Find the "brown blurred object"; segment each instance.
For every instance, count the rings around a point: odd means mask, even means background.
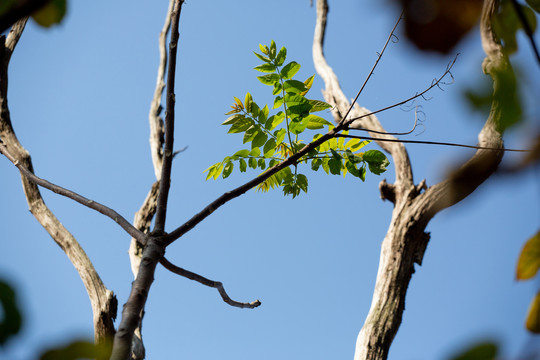
[[[421,50],[430,50],[445,54],[451,51],[454,47],[478,22],[482,7],[483,0],[398,0],[404,9],[406,34],[409,39]]]

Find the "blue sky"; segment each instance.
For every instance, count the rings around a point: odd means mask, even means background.
[[[148,300],[143,333],[149,359],[352,359],[356,337],[369,308],[378,264],[380,245],[390,220],[391,204],[380,200],[377,185],[382,178],[393,179],[393,165],[382,177],[369,174],[366,182],[308,171],[309,192],[292,201],[277,191],[263,194],[252,191],[226,205],[166,250],[168,258],[176,264],[223,283],[231,297],[239,301],[262,300],[262,306],[254,310],[235,309],[223,303],[216,291],[159,269]],[[158,57],[157,43],[168,1],[102,1],[70,3],[69,13],[61,25],[46,31],[30,22],[11,60],[9,98],[12,120],[19,139],[31,153],[37,175],[110,206],[130,220],[137,211],[154,179],[148,143],[148,110],[154,89]],[[390,359],[405,360],[447,359],[456,350],[485,338],[500,340],[505,356],[514,357],[532,339],[523,327],[527,307],[538,287],[538,282],[518,283],[514,280],[515,263],[524,241],[538,230],[540,215],[539,174],[530,171],[511,177],[495,176],[462,203],[437,215],[428,226],[431,238],[422,267],[418,267],[409,288],[403,321],[390,353]],[[205,182],[204,169],[243,147],[240,139],[221,126],[234,96],[243,97],[248,90],[260,105],[272,101],[268,88],[258,82],[253,68],[260,63],[251,52],[273,39],[288,50],[288,59],[302,63],[299,79],[314,75],[311,52],[315,13],[308,0],[242,1],[229,2],[192,0],[185,3],[180,20],[180,40],[176,98],[177,102],[176,148],[189,147],[174,160],[167,230],[174,229],[218,196],[258,174],[233,173],[229,179]],[[1,359],[30,360],[40,349],[78,337],[93,338],[91,307],[83,286],[72,265],[28,211],[16,169],[6,159],[0,160],[0,223],[2,227],[0,274],[15,283],[26,318],[23,333],[0,353]],[[331,3],[325,52],[349,97],[353,97],[370,69],[399,13],[386,2],[344,0]],[[115,292],[121,305],[126,301],[132,279],[128,256],[129,237],[108,218],[43,189],[44,200],[87,251],[107,287]],[[478,35],[474,32],[455,50],[461,54],[453,72],[455,83],[430,93],[432,100],[419,102],[425,114],[423,133],[413,139],[474,144],[484,116],[469,111],[462,97],[462,90],[482,80],[480,65],[483,56]],[[391,45],[358,102],[367,108],[374,109],[399,101],[423,89],[442,73],[451,58],[418,53],[398,31],[399,42]],[[472,154],[472,150],[411,144],[409,149],[416,181],[426,178],[429,186],[442,179],[449,168]],[[399,109],[379,115],[388,131],[408,130],[414,115]],[[540,89],[537,65],[526,61],[532,56],[527,45],[522,45],[522,68],[530,72],[526,96],[530,100]],[[506,146],[521,148],[530,127],[509,132]],[[321,99],[322,81],[316,78],[310,96]],[[517,159],[510,154],[505,161]]]

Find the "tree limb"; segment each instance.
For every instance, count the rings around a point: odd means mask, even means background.
[[[391,223],[382,245],[378,272],[371,307],[357,340],[355,355],[355,360],[374,359],[386,359],[391,344],[400,325],[404,308],[406,292],[414,270],[414,263],[421,264],[430,235],[424,231],[429,221],[437,212],[458,202],[470,194],[490,176],[494,173],[502,157],[503,151],[492,151],[503,147],[499,125],[502,114],[501,104],[495,98],[489,118],[479,135],[479,146],[491,150],[479,149],[471,159],[442,182],[426,189],[425,182],[414,185],[409,157],[403,144],[396,139],[379,133],[385,131],[374,115],[364,108],[355,107],[361,128],[373,129],[379,132],[369,134],[375,139],[379,139],[378,144],[392,156],[396,171],[396,179],[394,184],[388,184],[385,179],[380,183],[381,196],[393,202],[394,206]],[[326,87],[323,94],[327,102],[335,104],[339,111],[335,116],[335,121],[339,123],[350,104],[340,88],[337,77],[325,60],[322,48],[327,18],[328,6],[326,0],[317,0],[317,19],[314,36],[313,55],[316,70],[323,79]],[[496,6],[496,0],[487,0],[484,4],[482,20],[482,40],[487,57],[484,63],[484,71],[494,77],[494,91],[500,91],[497,77],[493,75],[502,67],[508,69],[510,66],[502,53],[500,46],[491,30],[491,18]]]
[[[168,261],[165,257],[161,257],[160,263],[167,269],[172,272],[184,277],[198,282],[204,285],[209,287],[216,288],[221,296],[224,302],[234,307],[245,308],[255,308],[261,305],[261,302],[258,300],[248,303],[238,302],[231,299],[228,295],[224,288],[222,282],[210,280],[200,275],[184,269],[177,266]]]
[[[0,36],[0,151],[11,161],[17,164],[21,173],[21,180],[30,211],[38,221],[65,253],[79,274],[89,296],[93,313],[94,335],[97,344],[108,343],[115,333],[113,322],[116,317],[117,309],[117,301],[112,291],[108,290],[103,283],[90,260],[80,245],[70,232],[64,227],[46,205],[35,182],[36,178],[33,172],[33,167],[30,155],[26,149],[19,143],[12,126],[7,99],[8,85],[8,66],[11,55],[21,35],[27,20],[23,19],[15,23],[7,38]]]

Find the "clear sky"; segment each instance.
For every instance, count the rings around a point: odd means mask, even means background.
[[[231,297],[239,301],[262,300],[262,306],[254,310],[231,308],[211,289],[158,268],[146,308],[143,335],[149,359],[312,359],[352,359],[357,334],[369,309],[378,264],[380,245],[390,220],[392,205],[379,199],[378,182],[384,178],[393,179],[393,165],[383,176],[368,174],[367,181],[309,172],[309,192],[292,201],[277,191],[263,194],[252,191],[226,205],[167,249],[168,258],[176,264],[223,283]],[[67,17],[61,25],[46,31],[30,22],[13,56],[10,69],[9,100],[13,124],[20,141],[31,152],[36,174],[113,208],[130,220],[139,208],[154,179],[148,143],[148,111],[155,84],[158,59],[157,42],[167,8],[167,1],[71,1]],[[417,267],[409,288],[403,321],[390,353],[390,360],[443,360],[464,346],[486,338],[500,341],[505,357],[515,357],[532,338],[523,328],[527,308],[538,287],[538,282],[517,283],[513,272],[522,243],[538,230],[540,215],[539,174],[530,171],[511,177],[495,176],[462,203],[437,215],[428,227],[431,237],[422,267]],[[272,100],[267,87],[259,83],[252,68],[260,63],[252,52],[272,39],[288,49],[288,59],[301,63],[300,79],[314,75],[311,52],[315,13],[308,0],[234,1],[187,0],[180,19],[180,39],[176,97],[177,103],[176,148],[189,147],[174,160],[167,229],[174,229],[214,199],[258,173],[234,173],[229,179],[205,182],[204,169],[243,147],[240,136],[228,135],[222,123],[233,99],[250,91],[260,105]],[[24,331],[0,354],[0,359],[31,360],[42,348],[80,337],[93,338],[91,306],[84,288],[72,265],[30,214],[22,192],[18,171],[5,159],[0,159],[0,226],[0,275],[15,284],[25,315]],[[370,69],[399,13],[386,2],[344,0],[331,2],[325,52],[349,97],[353,97]],[[455,51],[461,54],[453,71],[456,83],[430,93],[431,101],[419,101],[425,114],[422,134],[411,139],[474,144],[484,116],[470,111],[462,97],[463,90],[482,80],[480,65],[483,55],[478,34],[473,32]],[[126,302],[132,279],[127,252],[130,239],[113,221],[43,189],[45,201],[86,250],[108,288],[117,294],[120,306]],[[358,102],[371,110],[392,104],[426,88],[454,56],[440,57],[417,52],[398,31],[399,42],[392,44]],[[416,182],[426,177],[429,186],[442,179],[449,168],[472,154],[472,150],[411,144],[410,150]],[[399,109],[379,115],[388,131],[409,130],[415,115]],[[528,73],[527,95],[540,94],[539,69],[536,63],[521,61]],[[522,147],[528,128],[508,133],[507,146]],[[317,78],[310,96],[321,99],[322,81]],[[523,60],[532,57],[529,47],[522,42]]]

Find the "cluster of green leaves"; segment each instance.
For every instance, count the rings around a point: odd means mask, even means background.
[[[249,149],[242,149],[205,170],[208,179],[227,178],[233,172],[236,162],[241,172],[245,172],[248,168],[265,170],[278,164],[304,147],[306,143],[301,138],[305,130],[333,129],[333,124],[319,116],[312,114],[331,108],[328,103],[318,100],[313,100],[306,97],[313,83],[314,75],[302,82],[293,78],[302,66],[294,61],[286,63],[287,50],[283,46],[278,52],[274,40],[269,46],[259,45],[261,53],[254,53],[263,63],[253,69],[265,74],[257,77],[262,83],[271,87],[274,98],[272,109],[266,105],[262,107],[255,102],[250,93],[246,94],[243,102],[235,96],[232,110],[225,115],[231,115],[221,124],[230,126],[228,133],[243,133],[243,144],[250,144]],[[336,175],[349,173],[365,181],[366,169],[376,174],[384,173],[389,162],[385,155],[378,150],[370,150],[362,153],[358,150],[370,142],[357,139],[332,138],[300,158],[294,169],[285,168],[272,176],[258,186],[256,190],[267,191],[271,188],[282,187],[284,195],[298,196],[301,191],[307,192],[308,182],[306,175],[298,173],[298,164],[310,163],[312,170],[316,171],[322,168],[326,173]],[[311,140],[317,140],[322,134],[315,134]],[[277,113],[270,115],[271,110]]]

